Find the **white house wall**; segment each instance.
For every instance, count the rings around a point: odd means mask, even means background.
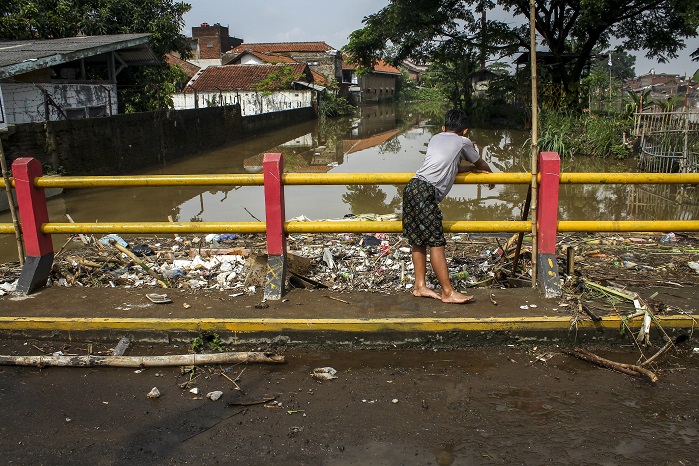
[[[93,116],[107,116],[111,114],[117,114],[117,101],[116,84],[62,84],[42,83],[37,85],[29,83],[1,83],[8,123],[15,124],[46,121],[45,98],[42,89],[46,91],[55,104],[70,118],[84,118]],[[53,121],[65,119],[59,110],[53,105],[49,105],[49,119]]]
[[[281,91],[266,95],[262,93],[251,91],[235,91],[196,93],[197,104],[195,104],[195,93],[179,93],[173,95],[173,103],[176,110],[200,108],[215,106],[240,104],[242,116],[247,116],[308,107],[312,107],[312,91]]]

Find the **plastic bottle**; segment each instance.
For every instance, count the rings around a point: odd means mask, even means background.
[[[454,279],[468,279],[469,277],[469,273],[466,271],[462,271],[454,273],[450,276]]]
[[[183,270],[175,268],[176,269],[164,269],[162,272],[163,276],[167,279],[172,279],[178,277],[176,276],[181,276],[185,274]]]
[[[676,235],[672,232],[669,233],[665,235],[660,239],[660,243],[664,244],[668,244],[674,242],[676,239]]]

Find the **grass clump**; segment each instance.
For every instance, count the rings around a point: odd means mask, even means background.
[[[558,153],[561,158],[582,155],[601,157],[610,157],[622,159],[632,154],[624,142],[624,133],[631,129],[631,120],[625,117],[617,116],[599,116],[586,112],[579,114],[564,112],[544,111],[541,115],[541,126],[539,140],[539,150],[544,151],[553,151]]]

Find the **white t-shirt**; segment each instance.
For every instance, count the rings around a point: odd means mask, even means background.
[[[452,188],[459,164],[462,159],[475,163],[480,157],[478,152],[473,143],[469,138],[461,136],[453,132],[442,132],[433,136],[429,141],[424,162],[415,175],[432,184],[436,189],[436,199],[439,203]]]

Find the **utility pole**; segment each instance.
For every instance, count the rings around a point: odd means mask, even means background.
[[[609,66],[609,93],[610,111],[612,110],[613,106],[612,98],[613,94],[612,87],[612,52],[610,49],[609,54],[609,58],[608,62]]]

